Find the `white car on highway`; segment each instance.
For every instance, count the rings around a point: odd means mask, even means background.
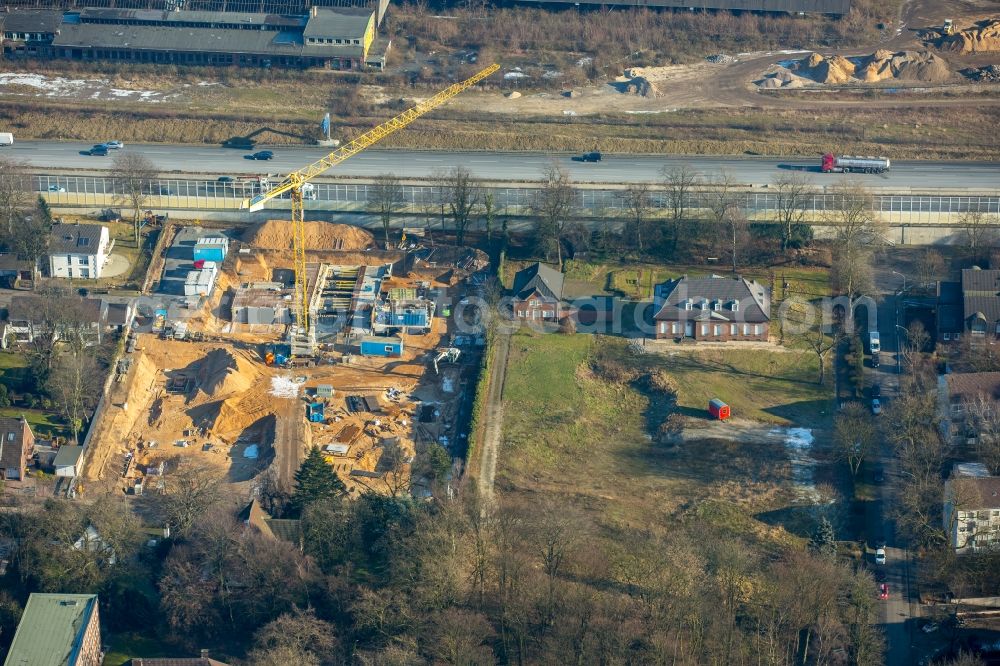
[[[124,142],[117,140],[107,141],[105,144],[109,149],[119,149],[124,148]]]

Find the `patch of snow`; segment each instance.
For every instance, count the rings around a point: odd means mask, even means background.
[[[678,110],[676,107],[671,109],[649,110],[629,110],[625,111],[626,114],[641,115],[645,115],[677,112]]]
[[[582,68],[590,66],[593,62],[593,58],[588,56],[584,56],[586,57],[582,57],[576,61],[576,66]]]
[[[527,78],[527,75],[522,72],[518,71],[512,71],[504,74],[504,80],[514,80],[518,79]]]
[[[792,480],[795,485],[799,499],[804,502],[815,504],[821,502],[821,497],[816,487],[815,476],[815,470],[819,462],[809,454],[815,439],[810,428],[774,428],[768,433],[782,437],[788,453],[791,467]]]
[[[254,444],[246,447],[243,453],[243,457],[249,459],[257,459],[259,454],[258,445]]]
[[[576,116],[577,112],[573,110],[563,110],[563,115],[568,116]]]
[[[542,74],[542,78],[547,79],[554,79],[563,76],[562,72],[555,70],[548,70]]]
[[[198,81],[197,86],[205,87],[206,86],[218,86],[222,83],[218,82]]]
[[[277,397],[292,398],[297,398],[299,393],[299,389],[302,383],[288,377],[276,376],[271,378],[271,387],[270,394]]]

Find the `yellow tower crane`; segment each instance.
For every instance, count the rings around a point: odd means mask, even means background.
[[[496,72],[499,68],[499,64],[493,64],[466,80],[455,84],[365,133],[317,161],[301,169],[288,174],[284,179],[271,189],[243,202],[241,208],[253,211],[261,210],[268,201],[289,192],[292,204],[292,226],[294,255],[296,322],[300,333],[307,334],[310,328],[305,253],[305,236],[302,186],[331,168],[371,146],[396,131],[404,128],[415,120]]]

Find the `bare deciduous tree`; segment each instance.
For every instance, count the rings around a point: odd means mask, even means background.
[[[547,166],[543,173],[543,186],[536,191],[533,207],[538,219],[537,237],[539,249],[547,256],[556,255],[561,270],[563,266],[562,244],[568,224],[568,220],[574,208],[574,191],[567,172],[557,164],[553,163]]]
[[[692,194],[701,177],[687,166],[682,166],[678,168],[669,169],[665,168],[661,170],[661,178],[669,207],[669,217],[667,223],[667,246],[670,253],[676,252],[688,218],[688,210],[692,203]]]
[[[473,210],[483,196],[477,180],[473,179],[468,169],[464,167],[459,166],[453,168],[448,174],[448,205],[455,227],[457,245],[463,245],[466,230],[470,221]]]
[[[871,256],[873,248],[886,243],[887,224],[875,214],[873,197],[868,189],[858,181],[849,181],[832,188],[833,200],[825,215],[825,222],[834,229],[834,278],[842,292],[852,299],[872,289]]]
[[[877,444],[877,430],[871,416],[865,406],[856,402],[851,402],[844,406],[835,418],[834,440],[836,444],[839,457],[846,461],[853,475],[857,475],[863,462],[873,453]]]
[[[943,257],[939,251],[932,248],[925,248],[921,254],[916,265],[917,273],[917,279],[922,287],[928,287],[933,285],[933,283],[945,276],[947,268]]]
[[[484,228],[487,242],[492,243],[493,238],[494,226],[496,218],[496,209],[495,196],[492,190],[486,190],[483,195],[483,214]]]
[[[140,153],[124,152],[114,158],[111,174],[116,192],[115,197],[119,203],[132,209],[134,240],[138,248],[140,244],[140,219],[149,197],[152,192],[153,182],[157,176],[157,171],[153,163],[146,157]]]
[[[20,213],[30,206],[32,200],[31,191],[31,180],[27,163],[12,159],[0,158],[0,216],[4,226],[5,238],[10,239],[14,233],[15,223]]]
[[[634,238],[636,248],[639,252],[643,251],[644,228],[652,206],[648,183],[633,183],[621,194],[631,225],[631,234],[625,234]]]
[[[965,244],[973,251],[994,245],[997,237],[997,226],[991,223],[986,214],[980,211],[967,211],[960,216],[959,225],[962,229],[962,234]]]
[[[193,464],[181,466],[166,478],[166,492],[162,497],[160,502],[162,510],[172,530],[181,536],[188,534],[199,518],[211,507],[215,506],[222,496],[222,476],[211,469]]]
[[[369,205],[379,216],[383,228],[386,248],[388,248],[390,241],[389,233],[392,217],[403,207],[403,190],[398,177],[390,173],[378,175],[370,190]]]
[[[797,227],[805,222],[806,208],[813,193],[813,188],[810,182],[804,175],[796,173],[791,175],[783,175],[775,181],[777,215],[781,226],[781,248],[783,252],[790,247],[796,237]]]

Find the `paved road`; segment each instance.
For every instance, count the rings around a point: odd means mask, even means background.
[[[438,170],[464,165],[477,177],[500,180],[537,180],[545,167],[554,160],[569,170],[571,178],[578,182],[620,182],[655,181],[661,167],[673,168],[686,165],[710,177],[726,170],[742,183],[764,185],[793,170],[800,170],[821,186],[834,184],[846,176],[818,173],[819,158],[674,157],[641,155],[608,155],[602,163],[577,163],[567,155],[551,155],[532,153],[490,153],[369,150],[336,167],[331,173],[342,176],[372,177],[389,172],[405,178],[427,178]],[[244,159],[245,151],[207,146],[156,145],[127,145],[124,152],[141,152],[163,171],[193,172],[214,175],[269,172],[284,173],[301,167],[325,155],[325,149],[312,147],[274,147],[274,160],[261,162]],[[928,189],[949,188],[988,190],[1000,190],[1000,162],[896,162],[888,174],[858,176],[873,187],[920,188]],[[23,160],[34,166],[49,169],[109,169],[116,151],[109,157],[90,157],[79,153],[90,146],[80,143],[19,141],[0,154]]]

